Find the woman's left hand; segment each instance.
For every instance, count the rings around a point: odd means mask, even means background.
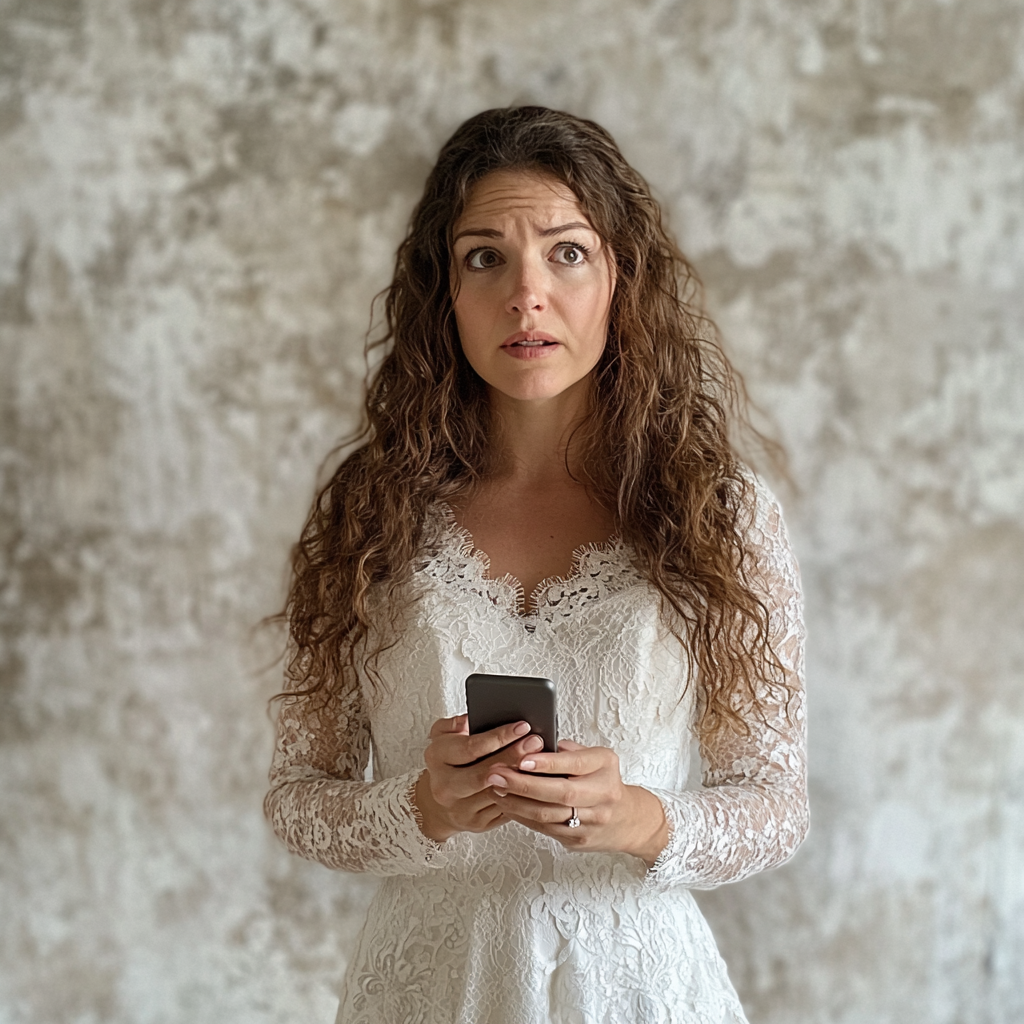
[[[650,868],[668,841],[668,826],[661,801],[645,788],[623,784],[618,757],[613,750],[603,747],[585,747],[572,741],[562,740],[557,753],[528,754],[519,763],[519,771],[503,767],[494,771],[486,780],[500,801],[503,816],[560,841],[567,849],[582,851],[625,852],[642,858]],[[571,829],[567,823],[575,810],[580,826]],[[549,775],[564,775],[568,778],[550,778]]]

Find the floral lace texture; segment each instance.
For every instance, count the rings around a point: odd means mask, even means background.
[[[746,535],[771,615],[773,645],[799,694],[786,705],[765,689],[758,696],[762,717],[749,704],[737,706],[751,732],[694,737],[694,693],[686,653],[662,622],[657,592],[632,568],[627,549],[618,540],[578,551],[569,577],[545,582],[533,593],[533,612],[523,615],[523,595],[513,579],[489,580],[486,560],[440,505],[427,523],[425,557],[398,641],[378,659],[379,682],[320,712],[301,703],[282,706],[266,810],[275,830],[293,852],[333,868],[388,876],[376,894],[344,982],[338,1024],[482,1024],[592,1024],[629,1021],[647,1024],[739,1024],[746,1021],[712,937],[688,890],[737,880],[787,860],[807,831],[801,599],[798,574],[777,502],[757,480]],[[550,676],[558,686],[561,736],[617,750],[624,781],[656,792],[666,809],[671,839],[652,869],[629,855],[568,852],[558,843],[513,822],[484,835],[459,834],[441,846],[422,836],[411,797],[432,721],[465,711],[464,679],[476,671]],[[696,744],[704,767],[699,788],[688,788],[690,756]],[[372,747],[373,781],[364,781]]]

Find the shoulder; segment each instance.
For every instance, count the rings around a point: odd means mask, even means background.
[[[736,528],[744,548],[749,578],[768,585],[768,589],[773,590],[783,585],[795,593],[800,592],[799,567],[791,545],[780,502],[766,481],[744,464],[740,474],[741,482],[736,485],[737,515]]]
[[[765,479],[744,463],[739,463],[735,474],[729,481],[729,501],[738,516],[738,525],[743,533],[753,529],[770,529],[773,533],[784,528],[783,524],[781,503]]]
[[[748,554],[758,562],[768,559],[773,562],[790,562],[794,559],[780,501],[767,482],[749,466],[741,463],[734,482],[731,499],[735,513],[735,530]]]

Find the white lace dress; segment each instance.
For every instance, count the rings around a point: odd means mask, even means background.
[[[330,713],[310,711],[300,703],[282,707],[266,809],[275,831],[293,852],[332,868],[383,875],[344,980],[337,1024],[739,1024],[746,1020],[708,927],[688,891],[738,880],[788,859],[807,829],[803,692],[786,707],[764,695],[770,729],[747,707],[750,736],[728,733],[700,744],[703,786],[687,789],[695,703],[685,654],[660,621],[658,595],[631,566],[625,546],[616,541],[578,551],[570,577],[538,586],[529,615],[514,580],[489,580],[487,561],[439,507],[426,525],[426,567],[415,576],[417,594],[399,642],[379,662],[391,698],[375,700],[367,687]],[[669,842],[652,869],[630,854],[570,853],[557,842],[513,822],[483,835],[459,834],[440,846],[422,835],[411,798],[432,721],[465,711],[464,679],[474,671],[551,676],[558,685],[561,735],[583,744],[608,746],[618,752],[624,782],[650,788],[664,803],[670,829]],[[795,683],[802,679],[803,628],[798,574],[777,503],[759,482],[747,537],[765,583],[776,650]],[[364,781],[371,747],[373,781]]]

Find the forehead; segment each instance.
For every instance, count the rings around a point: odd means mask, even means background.
[[[473,186],[464,210],[453,226],[454,233],[466,227],[485,226],[487,222],[525,215],[540,228],[564,221],[577,221],[590,222],[571,189],[558,179],[539,171],[499,170],[487,174]]]

